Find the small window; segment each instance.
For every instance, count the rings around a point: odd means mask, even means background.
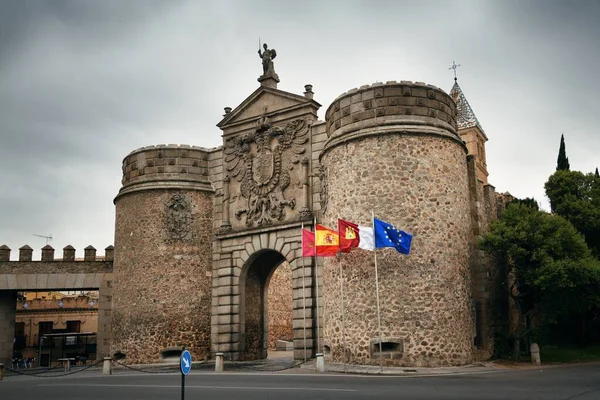
[[[393,342],[382,342],[381,345],[381,351],[385,353],[386,352],[397,352],[401,351],[401,343]]]
[[[183,351],[181,347],[169,347],[171,348],[166,348],[161,351],[160,353],[160,357],[162,360],[179,359],[181,356],[182,351]]]
[[[38,328],[38,332],[40,337],[45,334],[49,334],[53,333],[53,322],[51,321],[43,321],[39,323]]]
[[[25,334],[25,323],[23,322],[17,322],[19,323],[15,323],[15,336],[24,336]]]
[[[67,326],[67,333],[80,333],[81,329],[81,321],[77,321],[79,320],[75,321],[67,321],[66,328]]]
[[[374,358],[380,357],[387,358],[394,358],[392,359],[402,358],[404,350],[404,340],[400,338],[383,338],[383,342],[378,338],[372,338],[371,341],[371,357]]]

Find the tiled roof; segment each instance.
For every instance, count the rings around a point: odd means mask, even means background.
[[[459,129],[474,127],[479,127],[483,133],[483,129],[474,113],[457,81],[456,80],[450,92],[450,96],[452,97],[455,102],[457,106],[457,124]]]

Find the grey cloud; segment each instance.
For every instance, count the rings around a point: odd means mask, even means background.
[[[490,139],[487,146],[490,181],[499,190],[543,200],[543,182],[554,169],[560,133],[565,132],[572,168],[591,170],[600,162],[594,150],[600,146],[595,129],[600,123],[598,115],[600,84],[595,74],[600,57],[595,41],[600,33],[598,2],[490,1],[433,2],[395,1],[349,1],[345,3],[321,1],[120,1],[0,1],[0,180],[5,187],[0,194],[0,241],[15,249],[28,242],[37,249],[45,244],[31,233],[54,233],[56,248],[71,244],[80,249],[90,244],[102,249],[113,241],[114,207],[111,202],[119,188],[122,158],[137,147],[162,143],[185,143],[210,147],[221,143],[217,124],[225,106],[235,107],[256,88],[261,65],[256,52],[259,37],[277,50],[276,69],[282,80],[280,89],[301,93],[305,83],[313,83],[317,100],[326,108],[337,95],[355,86],[389,80],[420,80],[449,90],[453,82],[448,68],[453,60],[460,62],[459,81]]]

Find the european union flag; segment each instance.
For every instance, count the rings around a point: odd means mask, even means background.
[[[374,223],[375,248],[392,247],[402,254],[409,254],[413,236],[396,228],[390,224],[375,218]]]

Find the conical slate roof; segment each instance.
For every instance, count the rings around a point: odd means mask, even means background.
[[[455,102],[457,106],[457,124],[459,129],[474,127],[479,127],[483,133],[483,129],[474,113],[457,81],[456,80],[450,92],[450,96],[452,97]]]

